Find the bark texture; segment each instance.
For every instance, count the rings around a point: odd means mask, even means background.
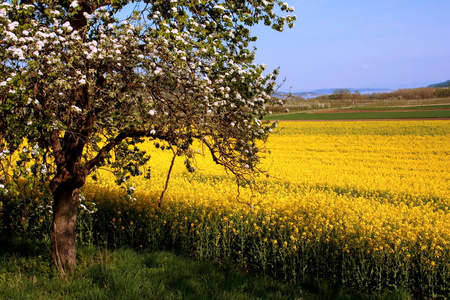
[[[73,272],[76,265],[76,227],[77,209],[79,202],[79,188],[64,188],[64,184],[62,184],[54,191],[53,220],[51,236],[52,246],[52,260],[62,275]]]

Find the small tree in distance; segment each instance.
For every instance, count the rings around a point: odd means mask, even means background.
[[[76,262],[76,225],[79,190],[85,183],[87,176],[103,165],[108,165],[117,172],[118,183],[125,181],[128,176],[140,174],[140,167],[149,160],[138,144],[145,138],[161,141],[177,155],[193,156],[195,152],[192,147],[194,140],[200,141],[210,152],[214,160],[235,175],[239,183],[243,183],[258,171],[257,165],[259,161],[257,141],[266,139],[274,124],[262,121],[275,86],[276,72],[263,76],[264,66],[253,64],[255,53],[249,49],[249,43],[257,39],[250,34],[249,27],[261,21],[279,32],[287,25],[292,28],[295,15],[278,16],[274,11],[277,7],[287,13],[294,11],[289,5],[276,0],[230,1],[207,0],[135,1],[113,0],[37,1],[15,0],[0,3],[0,158],[0,193],[5,193],[14,180],[20,177],[40,176],[47,184],[53,196],[53,222],[51,230],[52,258],[56,265],[68,272],[73,272]],[[135,3],[135,9],[127,20],[119,22],[115,16],[130,2]]]

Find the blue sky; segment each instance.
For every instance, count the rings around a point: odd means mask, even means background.
[[[434,83],[450,80],[450,0],[374,0],[366,1],[344,0],[292,0],[287,2],[296,9],[297,21],[294,28],[279,33],[263,26],[254,27],[251,32],[258,36],[256,62],[266,64],[270,70],[279,66],[281,72],[279,79],[287,78],[285,84],[281,87],[281,91],[307,91],[322,88],[388,88],[392,89],[422,87]]]

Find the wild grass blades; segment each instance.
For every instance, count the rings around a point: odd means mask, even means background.
[[[43,242],[28,243],[21,240],[1,240],[0,249],[0,299],[38,299],[47,300],[62,299],[165,299],[169,300],[180,299],[288,299],[302,298],[307,299],[323,299],[332,295],[337,295],[341,292],[344,296],[336,299],[349,299],[349,294],[343,290],[332,286],[327,287],[323,282],[319,293],[316,285],[295,285],[280,281],[275,281],[266,276],[248,276],[228,268],[220,268],[212,263],[195,261],[164,251],[134,251],[128,248],[107,251],[93,246],[79,246],[77,273],[63,280],[49,268],[49,258],[38,256],[43,253],[50,254]]]

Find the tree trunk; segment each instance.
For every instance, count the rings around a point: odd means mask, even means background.
[[[52,259],[59,271],[61,276],[63,276],[67,273],[73,273],[76,263],[76,226],[77,210],[79,203],[79,188],[71,188],[64,184],[60,184],[53,193],[54,202],[53,205],[53,219],[51,236],[52,248]]]

